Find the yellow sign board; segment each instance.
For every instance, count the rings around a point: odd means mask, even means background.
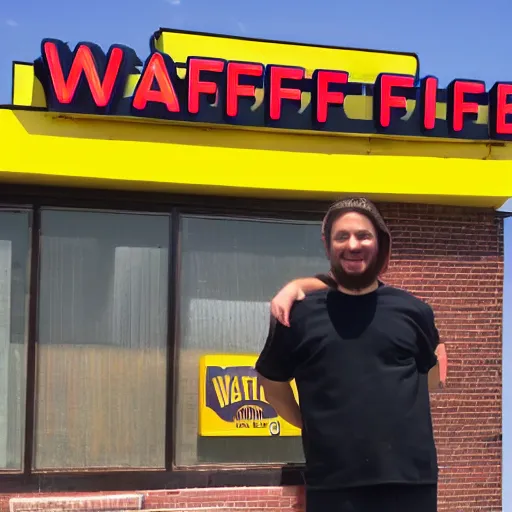
[[[343,195],[364,194],[376,201],[422,203],[497,208],[512,196],[512,142],[488,140],[488,126],[497,126],[488,101],[474,102],[463,87],[483,88],[480,82],[457,81],[458,115],[448,101],[454,91],[437,89],[435,77],[428,76],[419,88],[419,62],[416,54],[362,50],[251,39],[161,29],[151,37],[151,51],[145,66],[130,48],[114,44],[110,53],[85,42],[73,50],[61,41],[45,40],[40,57],[32,63],[13,63],[13,105],[0,106],[0,138],[9,151],[0,153],[0,182],[8,183],[221,196],[332,201]],[[223,72],[215,75],[221,82],[211,84],[203,67],[223,65]],[[165,90],[155,99],[152,75],[158,72]],[[444,129],[462,120],[463,128],[455,138]],[[300,68],[302,78],[290,89],[288,74]],[[407,94],[393,84],[405,76]],[[398,123],[398,130],[382,129],[387,122]],[[512,126],[507,117],[499,117],[501,125]],[[404,116],[393,104],[400,99]],[[501,84],[504,91],[512,90],[511,84]],[[292,104],[284,97],[293,93]],[[387,116],[391,109],[400,116]],[[132,156],[143,155],[143,163]],[[217,93],[203,92],[214,87]]]
[[[257,374],[254,368],[257,359],[257,355],[233,355],[218,354],[203,356],[200,361],[199,418],[199,435],[207,437],[263,437],[286,436],[301,436],[301,431],[281,418],[265,398],[264,390],[258,382]],[[297,398],[296,382],[292,382],[292,387]]]

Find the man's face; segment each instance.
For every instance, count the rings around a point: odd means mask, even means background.
[[[368,217],[356,212],[348,212],[336,219],[332,225],[329,254],[332,271],[339,285],[350,290],[360,290],[369,286],[374,283],[378,276],[376,266],[377,262],[378,246],[377,233],[373,224]]]

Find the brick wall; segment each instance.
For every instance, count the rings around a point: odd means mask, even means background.
[[[503,261],[502,224],[492,212],[463,208],[386,204],[381,207],[393,234],[393,262],[385,281],[407,289],[430,302],[434,308],[441,335],[447,346],[449,361],[448,389],[432,395],[432,408],[439,456],[440,478],[439,512],[501,511],[501,344]],[[203,510],[238,512],[247,510],[268,512],[302,510],[303,500],[301,488],[266,488],[191,489],[187,490],[134,492],[144,498],[140,501],[123,502],[124,510],[144,509]],[[26,501],[5,495],[0,497],[0,512],[9,510],[9,501],[13,512],[28,510],[100,510],[97,503],[87,502],[87,496],[81,496],[82,502],[64,503],[40,502],[33,507]],[[116,510],[111,503],[103,509]]]
[[[493,214],[469,209],[394,205],[390,205],[383,210],[394,235],[393,265],[386,281],[406,288],[426,300],[433,306],[441,336],[446,343],[449,360],[448,385],[444,392],[432,394],[432,406],[440,468],[439,510],[444,512],[501,511],[501,404],[503,261],[503,225]]]

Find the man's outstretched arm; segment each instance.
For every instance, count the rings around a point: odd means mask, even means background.
[[[259,374],[259,382],[263,387],[266,399],[270,404],[282,418],[292,425],[302,430],[302,420],[299,406],[295,398],[293,391],[289,382],[280,382],[269,380]]]
[[[256,362],[255,369],[258,374],[258,382],[262,385],[266,399],[283,419],[298,428],[302,428],[302,420],[299,406],[295,398],[290,382],[294,376],[296,364],[294,355],[295,349],[295,341],[291,327],[286,327],[271,316],[270,320],[269,331],[265,345]]]
[[[443,388],[446,386],[447,374],[447,368],[448,364],[447,359],[446,348],[444,343],[439,343],[435,351],[438,360],[436,365],[429,371],[428,375],[429,391],[435,391]]]
[[[323,280],[317,277],[307,277],[294,279],[285,285],[275,296],[271,302],[271,314],[282,324],[289,327],[289,316],[292,306],[295,301],[304,299],[306,294],[321,289],[328,288],[326,282],[330,279],[326,274]]]

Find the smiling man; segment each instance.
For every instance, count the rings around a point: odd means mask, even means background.
[[[428,373],[437,363],[439,337],[431,307],[406,291],[386,285],[378,278],[387,269],[391,248],[391,236],[377,208],[365,198],[350,198],[335,203],[326,214],[322,228],[322,235],[330,265],[330,275],[301,279],[287,285],[273,305],[282,321],[272,318],[269,335],[256,365],[267,399],[282,417],[301,429],[306,462],[306,512],[435,512],[437,508],[437,458],[430,412],[428,385]],[[290,386],[292,378],[297,382],[300,408],[296,401]],[[288,303],[293,303],[288,320]]]

